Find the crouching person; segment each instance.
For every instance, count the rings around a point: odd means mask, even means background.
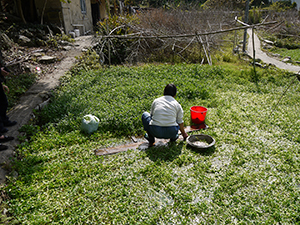
[[[146,132],[145,137],[149,142],[149,147],[153,146],[155,142],[155,138],[170,139],[171,142],[175,142],[178,138],[178,131],[180,130],[182,135],[185,140],[188,136],[184,129],[183,118],[183,110],[181,106],[175,99],[177,91],[176,85],[172,84],[167,84],[164,90],[164,96],[158,98],[154,100],[152,104],[150,113],[146,112],[143,113],[142,118],[143,125]]]

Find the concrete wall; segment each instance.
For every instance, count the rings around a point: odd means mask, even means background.
[[[44,21],[54,23],[60,26],[64,27],[66,35],[67,34],[75,29],[79,29],[81,35],[84,35],[84,32],[91,31],[93,30],[92,18],[91,9],[91,4],[90,0],[85,0],[86,6],[86,12],[82,12],[81,9],[80,0],[71,0],[71,3],[64,3],[59,0],[48,0],[45,10],[44,17]],[[44,6],[45,0],[35,0],[38,16],[40,17],[42,13]],[[79,26],[73,26],[77,24]]]
[[[91,4],[90,0],[85,0],[86,4],[86,12],[82,12],[81,9],[80,0],[72,0],[71,3],[61,3],[62,12],[65,30],[66,34],[67,34],[75,29],[79,29],[81,35],[84,35],[84,32],[91,31],[92,33],[93,28],[92,19],[91,8]]]

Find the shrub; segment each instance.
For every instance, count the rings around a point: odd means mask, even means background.
[[[198,37],[193,36],[189,37],[176,37],[177,35],[203,33],[209,30],[217,30],[221,28],[215,24],[226,23],[228,27],[233,23],[230,17],[229,21],[228,13],[221,11],[201,11],[191,10],[189,11],[173,10],[153,9],[155,10],[143,11],[139,15],[130,16],[128,15],[121,17],[114,16],[98,24],[99,43],[94,48],[97,53],[103,59],[103,63],[108,64],[117,64],[143,62],[176,62],[201,63],[204,57],[206,63],[205,55],[203,51],[203,45],[208,46],[211,55],[220,46],[218,42],[223,36],[220,34],[202,36],[203,41]],[[122,35],[122,38],[112,37],[102,37],[108,35]],[[132,39],[124,38],[125,35],[135,36]]]
[[[260,23],[262,18],[262,14],[261,9],[257,8],[250,10],[249,13],[249,24],[255,24]]]
[[[293,49],[297,49],[300,48],[300,42],[295,40],[291,38],[285,38],[281,39],[276,39],[275,43],[274,43],[276,47],[281,48]]]
[[[130,53],[129,49],[130,49],[133,41],[128,39],[127,40],[114,38],[106,39],[103,42],[100,37],[98,44],[94,48],[98,54],[102,56],[103,63],[107,64],[111,63],[112,64],[121,64],[125,62],[127,57]],[[97,33],[99,36],[112,35],[128,35],[134,32],[131,27],[138,23],[138,18],[133,15],[127,15],[123,17],[117,16],[116,15],[106,19],[102,22],[97,22]]]
[[[36,74],[32,73],[23,73],[16,76],[12,75],[6,78],[7,82],[6,84],[9,88],[10,89],[10,93],[7,95],[9,106],[9,108],[13,107],[18,101],[21,95],[25,93],[28,89],[36,80]]]
[[[295,2],[292,3],[291,0],[285,0],[281,1],[277,1],[273,3],[270,7],[270,9],[272,9],[279,12],[284,11],[290,10],[291,9],[295,9],[297,7],[297,3]]]

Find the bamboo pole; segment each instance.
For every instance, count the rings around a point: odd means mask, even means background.
[[[247,0],[246,3],[245,17],[245,21],[246,25],[248,23],[249,11],[249,0]],[[244,33],[243,48],[243,52],[246,52],[246,48],[247,36],[247,28],[245,28]]]
[[[255,58],[255,38],[254,31],[255,27],[252,27],[252,38],[253,52],[253,70],[254,68],[255,78],[257,82],[257,77],[255,63],[256,59]]]
[[[200,42],[204,50],[207,60],[209,65],[212,65],[209,57],[207,51],[205,47],[202,39],[201,36],[198,36],[198,40],[200,40]]]
[[[273,22],[263,23],[264,24],[249,25],[247,24],[241,27],[237,27],[228,29],[215,31],[209,32],[200,33],[194,34],[186,34],[172,35],[150,36],[143,36],[143,33],[128,35],[104,35],[99,37],[104,38],[110,38],[129,39],[134,39],[138,38],[149,39],[153,39],[158,38],[162,39],[175,38],[183,38],[199,36],[203,36],[207,35],[214,34],[224,33],[237,30],[241,30],[246,28],[250,28],[260,26],[261,26],[278,23],[276,22],[278,21],[271,21]]]

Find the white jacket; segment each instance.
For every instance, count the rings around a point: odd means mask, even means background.
[[[150,113],[152,117],[152,119],[149,124],[152,125],[163,126],[161,127],[177,126],[182,123],[183,123],[183,110],[181,106],[172,96],[167,95],[161,97],[154,100],[152,104]]]

